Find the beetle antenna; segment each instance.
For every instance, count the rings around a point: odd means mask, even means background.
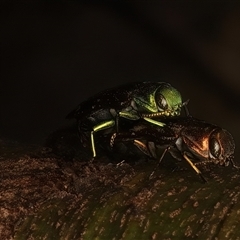
[[[190,115],[189,111],[187,106],[190,100],[189,98],[187,101],[186,99],[185,103],[184,101],[182,105],[184,108],[185,113],[188,118]]]

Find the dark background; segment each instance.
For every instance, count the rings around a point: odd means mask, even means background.
[[[184,100],[190,99],[189,106],[191,114],[198,118],[217,124],[230,131],[236,142],[236,149],[239,154],[240,131],[239,129],[240,119],[240,7],[237,1],[153,1],[149,3],[145,1],[94,1],[30,1],[23,4],[19,1],[1,1],[1,52],[0,133],[1,137],[26,143],[43,144],[47,136],[53,131],[69,123],[65,118],[67,114],[86,98],[104,89],[128,82],[137,81],[165,81],[170,83],[180,91]]]

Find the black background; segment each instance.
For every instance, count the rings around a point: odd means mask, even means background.
[[[191,114],[198,118],[217,124],[230,131],[235,139],[237,153],[240,136],[240,82],[240,7],[238,2],[226,1],[151,1],[109,1],[31,1],[26,2],[16,1],[1,1],[1,52],[0,133],[1,137],[26,143],[42,144],[51,132],[69,123],[64,117],[83,100],[100,91],[123,83],[135,81],[167,81],[180,91],[184,100],[190,99],[189,106]]]

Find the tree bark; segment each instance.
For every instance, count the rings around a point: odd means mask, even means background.
[[[155,161],[142,162],[134,165],[126,163],[118,164],[111,164],[104,157],[91,163],[85,158],[67,161],[40,147],[22,146],[1,141],[1,151],[0,172],[1,176],[0,189],[0,239],[7,239],[125,239],[185,239],[189,238],[196,239],[240,239],[240,188],[239,184],[240,176],[238,171],[229,167],[213,167],[205,170],[204,175],[208,181],[205,185],[192,170],[180,170],[172,171],[167,167],[161,165],[152,178],[148,179],[156,165]],[[170,155],[167,160],[171,159]]]

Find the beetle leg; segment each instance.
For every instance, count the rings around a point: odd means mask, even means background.
[[[200,170],[194,165],[190,159],[186,154],[184,151],[183,156],[184,158],[190,165],[201,178],[205,184],[205,182],[207,182],[205,178],[203,176]]]
[[[102,130],[107,129],[114,126],[115,125],[115,121],[113,120],[105,122],[104,122],[98,125],[94,126],[92,131],[91,132],[91,143],[93,155],[93,158],[97,157],[96,156],[95,142],[94,137],[94,133]]]
[[[240,167],[236,165],[234,161],[232,160],[234,159],[230,159],[230,161],[233,167],[239,170],[240,170]]]
[[[133,142],[136,147],[146,155],[150,157],[152,157],[152,156],[148,148],[144,143],[140,141],[135,139]]]
[[[140,117],[137,111],[133,109],[126,109],[128,110],[123,110],[118,113],[119,116],[130,120],[139,120],[140,118]]]
[[[162,161],[163,158],[167,152],[168,151],[169,151],[171,147],[169,146],[166,148],[165,148],[161,156],[157,165],[150,175],[149,178],[149,179],[152,178],[152,177],[159,166]]]
[[[94,138],[93,133],[94,135],[94,131],[91,131],[91,143],[93,155],[93,160],[96,156],[96,152]]]

